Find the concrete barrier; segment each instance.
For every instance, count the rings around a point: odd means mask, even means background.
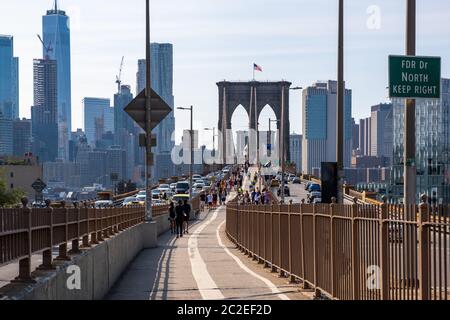
[[[71,256],[71,261],[61,262],[55,262],[57,269],[52,271],[36,271],[36,284],[24,284],[12,283],[0,289],[0,295],[3,299],[22,300],[83,300],[102,299],[107,293],[127,267],[142,249],[156,246],[157,236],[171,229],[167,214],[155,217],[154,223],[137,225],[114,236],[89,249],[83,251],[79,254]],[[148,233],[155,233],[154,235]]]

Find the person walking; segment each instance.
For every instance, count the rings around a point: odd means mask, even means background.
[[[189,232],[189,223],[190,217],[191,207],[187,200],[184,200],[183,208],[184,222],[184,233],[188,234]]]
[[[256,188],[256,190],[254,198],[254,202],[257,206],[260,202],[261,198],[261,194],[258,188]]]
[[[203,191],[200,195],[200,211],[202,211],[203,212],[205,208],[206,202],[206,196],[204,192]]]
[[[170,224],[171,234],[174,234],[176,231],[176,214],[175,207],[173,202],[170,202],[169,211],[169,218]]]
[[[184,218],[183,205],[181,199],[180,201],[179,199],[178,204],[175,209],[176,215],[176,228],[177,238],[183,236],[183,226]]]

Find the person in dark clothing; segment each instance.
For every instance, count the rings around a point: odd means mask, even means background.
[[[191,207],[187,200],[184,200],[183,208],[184,218],[184,233],[189,233],[188,230],[188,225],[190,218]]]
[[[170,202],[169,213],[169,217],[171,232],[173,235],[176,231],[176,216],[175,207],[173,202]]]
[[[184,218],[183,205],[181,200],[177,202],[179,203],[178,204],[175,209],[176,215],[176,228],[177,238],[183,236],[183,224]]]

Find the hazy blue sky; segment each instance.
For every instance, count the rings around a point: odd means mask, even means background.
[[[182,0],[152,0],[152,41],[174,43],[174,93],[176,106],[195,105],[196,128],[217,125],[217,88],[215,83],[220,80],[249,80],[252,76],[252,63],[256,62],[263,67],[264,73],[257,73],[257,80],[289,80],[296,86],[308,86],[317,80],[336,79],[337,27],[337,0]],[[59,5],[71,15],[72,39],[72,100],[73,128],[82,127],[81,100],[87,96],[112,98],[116,89],[115,76],[118,72],[121,57],[126,56],[122,82],[131,85],[134,92],[136,83],[137,59],[145,56],[145,0],[61,0]],[[369,116],[369,106],[387,100],[387,58],[389,54],[404,54],[405,0],[346,0],[345,75],[347,86],[353,89],[353,114],[356,119]],[[52,5],[53,0],[1,0],[0,5],[0,33],[14,35],[15,55],[20,57],[20,115],[29,117],[32,103],[32,58],[41,58],[42,50],[36,34],[42,32],[41,17]],[[417,0],[417,55],[442,55],[443,77],[450,77],[450,0]],[[292,131],[301,132],[301,92],[293,91],[290,98]],[[374,4],[380,9],[380,28],[369,28],[366,23],[371,16],[367,9]],[[189,122],[182,118],[188,115],[176,111],[177,131],[187,127]],[[236,129],[244,125],[247,119],[235,122]],[[268,121],[261,118],[263,125]]]

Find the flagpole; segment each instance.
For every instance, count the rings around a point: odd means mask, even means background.
[[[253,70],[253,81],[255,81],[255,65],[254,63]]]

